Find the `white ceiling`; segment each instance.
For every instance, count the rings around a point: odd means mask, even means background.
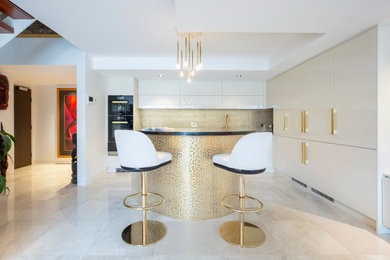
[[[35,86],[60,85],[76,85],[76,70],[75,66],[30,66],[9,65],[5,66],[0,66],[0,72],[5,71],[9,72],[13,74],[14,84],[28,87]]]
[[[14,0],[14,2],[78,47],[90,53],[99,60],[99,70],[104,70],[106,75],[119,70],[141,79],[156,77],[156,71],[166,72],[166,78],[177,78],[179,73],[175,73],[177,32],[202,32],[205,69],[203,79],[219,77],[232,77],[241,71],[244,78],[267,79],[377,24],[390,22],[390,0],[384,0],[219,0],[118,0],[114,1],[92,0],[34,0]],[[160,62],[149,62],[154,59]],[[256,64],[252,66],[247,63]]]

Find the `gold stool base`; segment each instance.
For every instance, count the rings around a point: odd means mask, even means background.
[[[147,225],[146,240],[143,244],[143,224],[142,220],[137,222],[133,223],[128,226],[123,230],[122,235],[122,239],[126,242],[132,245],[139,246],[144,246],[153,244],[158,242],[164,238],[167,232],[167,228],[163,223],[156,221],[147,221]]]
[[[220,234],[223,239],[228,242],[235,245],[248,248],[261,246],[265,242],[266,238],[264,231],[257,226],[247,222],[243,222],[243,237],[241,242],[241,221],[230,221],[223,224],[220,228]]]

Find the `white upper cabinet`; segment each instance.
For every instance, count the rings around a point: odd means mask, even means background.
[[[180,108],[180,96],[158,95],[139,95],[138,102],[138,106],[141,108]]]
[[[238,96],[242,95],[257,96],[264,96],[264,89],[265,82],[261,81],[223,81],[223,95]]]
[[[336,47],[334,51],[334,106],[336,110],[335,119],[335,126],[336,130],[335,139],[337,143],[355,146],[371,148],[375,149],[377,140],[376,128],[377,124],[377,112],[376,114],[377,103],[377,30],[373,29],[365,33]]]
[[[222,82],[220,81],[194,81],[190,83],[182,83],[181,86],[181,95],[186,96],[192,95],[201,96],[221,96],[222,94]]]
[[[223,108],[240,109],[251,109],[264,108],[264,101],[263,96],[222,96],[222,106]]]
[[[180,94],[180,84],[178,81],[174,81],[152,80],[140,80],[139,83],[139,89],[138,91],[139,95],[170,95],[175,96],[175,95],[179,96]]]
[[[222,97],[220,96],[199,96],[192,95],[188,96],[181,96],[181,108],[221,108],[222,101]]]
[[[333,51],[328,51],[312,59],[305,63],[306,83],[306,102],[307,120],[306,124],[307,128],[307,139],[320,141],[331,142],[333,137],[331,136],[332,130],[332,121],[333,93]]]
[[[265,83],[262,81],[194,81],[190,83],[183,81],[149,80],[139,80],[139,108],[196,108],[205,109],[209,108],[214,109],[257,109],[265,107]]]

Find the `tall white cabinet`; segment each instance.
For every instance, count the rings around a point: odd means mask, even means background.
[[[275,108],[274,115],[274,168],[287,175],[302,182],[341,203],[375,220],[377,216],[376,208],[377,202],[377,155],[376,151],[377,133],[377,28],[368,31],[272,79],[267,82],[267,105]]]

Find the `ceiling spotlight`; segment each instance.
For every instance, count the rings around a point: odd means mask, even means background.
[[[235,76],[237,79],[242,78],[242,75],[240,74],[238,74]]]
[[[161,78],[165,77],[164,76],[164,74],[161,73],[157,75],[160,77]]]

